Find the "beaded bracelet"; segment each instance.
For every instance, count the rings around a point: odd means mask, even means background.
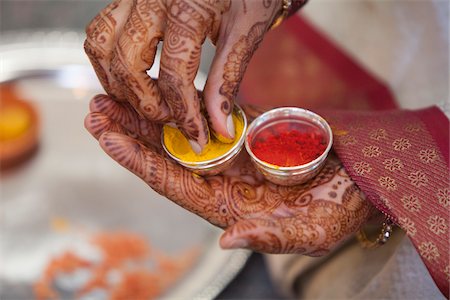
[[[366,233],[361,229],[356,233],[356,236],[362,248],[369,249],[374,249],[386,243],[392,234],[393,228],[393,223],[387,216],[383,223],[381,231],[375,241],[370,241],[367,237]]]
[[[282,23],[284,19],[293,14],[298,10],[305,4],[306,4],[307,0],[282,0],[282,9],[280,13],[275,19],[270,28],[271,29],[275,28],[276,27]]]

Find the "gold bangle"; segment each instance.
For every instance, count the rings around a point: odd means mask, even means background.
[[[275,19],[270,28],[271,29],[273,29],[280,25],[283,21],[288,15],[290,9],[292,5],[292,0],[282,0],[282,8],[281,12]]]
[[[361,228],[356,234],[356,236],[362,248],[367,249],[374,249],[386,243],[392,234],[393,228],[393,223],[387,216],[383,223],[381,231],[375,241],[370,241],[367,237],[366,233]]]

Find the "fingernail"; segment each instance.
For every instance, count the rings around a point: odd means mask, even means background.
[[[249,242],[245,239],[235,239],[228,243],[227,244],[229,245],[225,245],[224,248],[229,249],[246,248],[249,246]]]
[[[227,129],[230,136],[233,140],[235,137],[235,128],[233,118],[231,113],[227,118]]]
[[[173,128],[178,129],[178,125],[177,127],[176,123],[173,122],[169,122],[164,125],[168,125],[168,126]]]
[[[188,140],[191,146],[191,147],[195,153],[200,154],[202,150],[201,146],[200,145],[200,144],[193,140]]]

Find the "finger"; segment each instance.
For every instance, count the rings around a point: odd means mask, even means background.
[[[267,220],[269,219],[248,219],[246,220],[241,220],[227,228],[220,238],[220,246],[225,249],[245,248],[260,252],[269,253],[287,253],[286,244],[286,240],[282,231],[279,221],[275,219]]]
[[[98,140],[103,133],[110,132],[114,132],[123,134],[133,138],[136,138],[157,150],[161,152],[162,150],[161,142],[156,140],[153,136],[149,137],[140,134],[129,130],[103,113],[95,112],[87,115],[84,122],[85,128]]]
[[[123,91],[127,100],[139,113],[153,121],[166,121],[170,118],[169,111],[165,102],[161,99],[160,94],[155,81],[147,75],[147,71],[153,64],[158,44],[162,37],[162,19],[165,12],[162,6],[156,1],[134,1],[129,17],[125,24],[122,32],[113,51],[111,63],[111,73],[121,85]]]
[[[227,229],[221,237],[220,242],[221,247],[225,249],[245,248],[260,252],[277,254],[290,253],[307,254],[311,256],[317,256],[327,254],[329,249],[319,249],[316,244],[324,239],[324,235],[315,224],[307,224],[301,221],[297,216],[293,218],[273,219],[254,219],[242,220],[231,226]]]
[[[205,117],[201,113],[201,100],[193,83],[199,67],[200,62],[201,46],[205,39],[208,31],[208,21],[209,15],[203,8],[196,6],[194,2],[180,1],[174,1],[168,9],[167,18],[167,25],[164,36],[164,40],[161,59],[161,66],[158,84],[161,90],[163,96],[169,107],[172,116],[179,128],[188,139],[194,151],[199,153],[209,140],[209,133]]]
[[[131,7],[131,1],[122,1],[118,0],[111,3],[94,18],[86,28],[87,37],[84,44],[85,51],[100,81],[106,92],[118,100],[124,100],[124,96],[121,89],[116,81],[109,71],[112,52],[117,38],[121,33]]]
[[[119,124],[113,121],[107,116],[101,113],[94,112],[87,115],[84,121],[84,125],[87,130],[98,140],[103,133],[108,132],[115,132],[119,133],[126,134],[127,132],[125,128]]]
[[[221,29],[221,36],[218,41],[216,53],[212,64],[204,91],[205,102],[212,130],[220,139],[230,140],[235,138],[235,129],[231,114],[233,109],[234,100],[245,71],[255,50],[256,50],[269,26],[269,22],[257,22],[253,24],[247,24],[246,18],[239,18],[230,28],[226,28]],[[245,34],[239,34],[244,31],[248,32]]]
[[[90,112],[99,112],[109,117],[113,121],[121,125],[129,132],[133,135],[144,138],[148,142],[160,146],[161,142],[161,125],[150,121],[138,115],[134,109],[127,103],[119,103],[113,100],[108,95],[97,95],[90,101]]]
[[[177,204],[190,211],[208,220],[210,217],[206,208],[211,202],[215,201],[213,190],[205,179],[190,172],[178,165],[174,162],[165,158],[136,140],[125,135],[111,132],[107,132],[101,135],[99,142],[104,151],[116,161],[143,180],[158,193],[168,198]]]

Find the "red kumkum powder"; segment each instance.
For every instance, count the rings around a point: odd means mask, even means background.
[[[256,157],[265,162],[282,167],[291,167],[305,164],[312,161],[320,156],[325,150],[327,146],[325,137],[318,128],[308,127],[303,130],[292,129],[285,123],[283,124],[278,124],[270,128],[264,129],[255,136],[252,145],[252,150]]]

